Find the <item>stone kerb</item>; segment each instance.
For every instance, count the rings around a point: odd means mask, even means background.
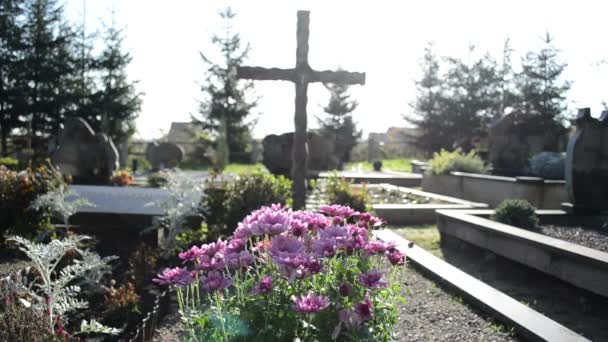
[[[385,219],[391,224],[401,225],[404,224],[427,224],[434,223],[436,219],[435,211],[442,209],[464,209],[487,208],[487,204],[473,202],[451,197],[404,187],[395,186],[390,184],[373,184],[368,187],[380,187],[386,189],[428,198],[442,203],[412,204],[374,204],[373,209],[379,216]]]
[[[585,289],[608,298],[608,253],[603,252],[526,230],[492,221],[483,217],[490,215],[494,211],[482,210],[437,210],[437,226],[442,235],[461,240],[541,271],[581,288]],[[567,216],[566,212],[558,210],[540,210],[536,213],[542,218],[548,216],[553,218],[563,216]]]
[[[423,190],[428,192],[446,195],[475,202],[486,203],[491,207],[495,207],[507,198],[516,198],[525,199],[537,208],[546,209],[555,209],[560,208],[562,203],[567,200],[565,182],[558,180],[546,180],[536,177],[509,177],[458,172],[452,172],[448,175],[431,175],[425,174],[422,183]]]

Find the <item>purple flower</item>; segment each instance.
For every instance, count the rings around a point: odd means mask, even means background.
[[[241,251],[246,247],[248,239],[243,239],[235,238],[231,240],[230,240],[227,245],[225,251],[227,253],[232,253]]]
[[[388,258],[391,264],[394,265],[404,265],[405,261],[405,254],[404,254],[397,250],[394,250],[388,254]]]
[[[271,276],[269,275],[265,275],[258,283],[254,289],[254,293],[258,294],[259,295],[264,294],[272,290],[273,286],[273,281]]]
[[[374,306],[373,302],[371,300],[369,293],[367,293],[364,299],[364,301],[359,303],[354,306],[354,311],[357,315],[360,320],[363,321],[367,321],[372,319],[373,318]]]
[[[210,293],[224,289],[232,284],[232,279],[223,275],[221,272],[215,271],[211,271],[205,276],[201,276],[201,283],[203,288],[206,292]]]
[[[196,266],[197,269],[207,271],[223,269],[225,267],[224,258],[225,250],[227,246],[226,242],[220,239],[216,242],[202,245],[199,250],[196,259],[198,263]]]
[[[322,257],[330,257],[334,256],[337,248],[337,244],[336,240],[332,238],[326,239],[316,239],[312,241],[311,245],[311,249],[313,253],[317,256]]]
[[[285,236],[276,236],[271,240],[269,249],[269,253],[273,260],[274,261],[282,259],[288,257],[294,257],[305,253],[305,247],[302,241],[298,240],[297,238]]]
[[[348,330],[355,328],[361,325],[361,320],[358,315],[352,310],[346,309],[342,309],[344,310],[340,310],[339,314],[338,314],[340,322],[342,322]]]
[[[177,267],[172,269],[167,268],[160,274],[156,276],[158,277],[152,280],[161,285],[177,285],[179,286],[189,284],[194,278],[192,272],[182,268]]]
[[[300,313],[309,314],[313,314],[323,310],[328,307],[330,303],[328,298],[324,296],[316,295],[309,293],[305,295],[297,297],[292,295],[292,299],[294,302],[294,310]]]
[[[183,264],[189,261],[193,261],[197,260],[202,253],[199,247],[197,246],[193,246],[187,251],[183,252],[178,255],[181,260],[183,260]]]
[[[352,290],[350,285],[347,283],[342,283],[339,287],[339,292],[342,296],[346,297],[347,296],[351,293]]]
[[[238,252],[230,253],[225,254],[224,259],[225,265],[232,269],[243,268],[249,266],[253,261],[253,256],[247,251]]]
[[[339,205],[333,204],[335,205],[323,205],[319,207],[319,211],[329,216],[336,217],[340,217],[345,219],[350,217],[357,213],[356,211],[351,208],[346,206]]]
[[[308,224],[305,222],[296,219],[292,219],[291,223],[291,227],[290,231],[292,235],[297,237],[304,236],[308,231]]]
[[[366,273],[360,274],[358,278],[359,283],[369,289],[373,289],[387,287],[388,283],[382,280],[383,274],[377,270],[373,270]]]
[[[291,211],[282,208],[279,210],[273,207],[270,208],[264,207],[257,211],[255,218],[243,222],[243,227],[239,230],[249,230],[251,235],[277,235],[282,233],[289,229],[291,221]],[[238,234],[243,236],[243,233]]]
[[[377,240],[372,241],[368,242],[364,248],[367,253],[367,254],[371,255],[384,253],[389,250],[395,247],[396,243],[392,241],[390,242],[385,242]]]

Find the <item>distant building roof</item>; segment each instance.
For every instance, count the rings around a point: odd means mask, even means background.
[[[413,128],[401,127],[391,127],[384,133],[369,133],[368,139],[386,143],[391,142],[395,143],[404,142],[410,142],[414,139],[420,134],[418,129]]]
[[[199,126],[191,122],[172,122],[170,130],[167,136],[167,141],[175,143],[191,143],[195,141],[198,137],[202,130]]]

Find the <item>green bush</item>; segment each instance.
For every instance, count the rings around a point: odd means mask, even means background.
[[[328,186],[327,191],[329,204],[338,204],[350,207],[357,211],[364,212],[368,209],[369,196],[365,185],[362,186],[360,190],[356,191],[351,188],[352,182],[348,182],[343,178],[338,177],[336,173],[333,173],[328,179]]]
[[[538,218],[535,212],[535,208],[531,204],[525,200],[513,199],[504,200],[495,210],[495,213],[492,217],[493,220],[506,224],[526,229],[532,230],[536,228],[538,223]]]
[[[434,154],[434,158],[429,161],[429,166],[427,173],[435,175],[448,174],[453,171],[457,171],[471,173],[486,173],[488,170],[482,159],[477,156],[473,150],[467,154],[462,153],[461,149],[457,149],[452,152],[450,152],[443,149],[439,152]]]
[[[214,179],[208,180],[205,188],[204,205],[206,209],[206,219],[209,229],[209,237],[213,239],[218,236],[225,236],[231,234],[241,220],[254,210],[272,204],[292,205],[292,181],[282,176],[277,176],[260,172],[254,172],[249,174],[242,174],[227,182],[218,182]]]
[[[19,167],[18,166],[19,163],[17,159],[10,157],[2,157],[4,158],[0,158],[0,165],[4,166],[9,169],[14,170],[15,170]]]
[[[168,182],[168,177],[169,177],[167,173],[163,171],[159,171],[149,175],[147,180],[149,188],[150,187],[155,188],[159,188],[167,184]]]
[[[7,234],[11,235],[16,234],[22,236],[31,238],[43,230],[51,228],[49,216],[50,217],[49,213],[42,210],[34,210],[29,207],[37,197],[57,188],[64,183],[60,173],[55,169],[43,165],[37,168],[31,168],[18,173],[14,171],[8,170],[5,166],[0,166],[0,242],[2,244],[4,235]]]

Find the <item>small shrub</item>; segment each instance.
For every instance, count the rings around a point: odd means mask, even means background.
[[[148,186],[154,188],[159,188],[164,186],[167,184],[169,175],[166,171],[160,171],[153,173],[148,176]]]
[[[116,173],[112,176],[111,181],[112,183],[119,186],[126,186],[130,185],[134,182],[134,178],[130,173],[128,170],[119,170],[115,172]]]
[[[373,163],[373,167],[374,171],[381,171],[382,167],[382,165],[383,165],[381,161],[376,161]]]
[[[525,200],[511,199],[507,199],[500,204],[495,210],[495,214],[493,215],[492,219],[502,223],[526,229],[532,230],[536,228],[538,223],[538,218],[535,212],[535,208],[531,204]]]
[[[14,170],[16,170],[18,167],[19,163],[17,159],[10,157],[2,157],[4,158],[0,158],[0,165],[4,166],[9,169]]]
[[[437,175],[448,174],[453,171],[457,171],[471,173],[480,173],[482,174],[487,173],[488,169],[485,165],[482,159],[477,156],[473,150],[467,154],[462,153],[461,149],[457,149],[452,152],[447,151],[442,149],[439,153],[435,153],[433,158],[429,162],[429,166],[426,173]]]
[[[40,196],[65,185],[62,177],[60,173],[52,167],[44,165],[36,168],[30,168],[19,173],[10,170],[3,166],[0,167],[0,245],[4,236],[15,234],[31,238],[43,231],[52,229],[48,213],[43,210],[31,208],[31,204]]]
[[[207,214],[207,223],[211,234],[218,235],[230,235],[240,221],[250,212],[263,206],[275,203],[286,205],[292,205],[292,181],[282,176],[277,176],[260,172],[254,172],[249,174],[242,174],[235,177],[232,181],[219,183],[213,180],[208,181],[205,191],[206,195],[204,202]]]
[[[328,186],[327,190],[329,203],[342,205],[350,207],[360,212],[364,212],[368,209],[369,197],[366,186],[362,186],[360,191],[354,191],[351,186],[352,182],[347,181],[343,178],[338,177],[336,173],[333,173],[328,179]]]

